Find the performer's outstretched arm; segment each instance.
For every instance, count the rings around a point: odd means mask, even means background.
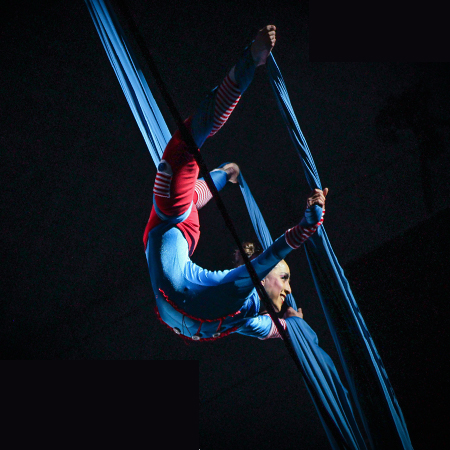
[[[291,249],[299,248],[311,235],[315,233],[318,227],[323,223],[323,219],[326,197],[328,193],[328,187],[323,190],[316,189],[311,193],[307,201],[307,208],[303,219],[296,227],[292,228],[285,233],[284,239],[280,238],[276,241],[282,252],[287,253]],[[286,295],[291,293],[289,282],[290,276],[288,267],[285,261],[281,261],[281,265],[276,266],[263,281],[264,286],[273,304],[276,311],[282,311]],[[275,325],[268,314],[264,314],[251,318],[236,332],[261,339],[277,338],[281,337]],[[285,311],[283,317],[280,321],[284,329],[286,329],[286,324],[285,319],[292,317],[298,317],[303,319],[303,313],[300,307],[297,311],[289,306]],[[283,278],[287,275],[286,281],[277,280],[277,278]],[[272,282],[270,278],[278,281]]]

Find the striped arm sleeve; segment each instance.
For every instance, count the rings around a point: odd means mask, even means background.
[[[274,322],[272,320],[271,328],[268,335],[265,337],[259,339],[264,340],[274,338],[281,338],[281,336]],[[286,330],[286,321],[283,319],[279,319],[284,329]],[[266,315],[269,317],[271,316]]]
[[[210,137],[217,133],[227,120],[236,106],[241,96],[241,93],[237,84],[232,81],[229,75],[227,75],[218,89],[216,94],[213,121],[213,127],[208,137]]]
[[[292,249],[296,249],[300,247],[307,239],[315,233],[318,228],[323,222],[325,210],[323,210],[321,218],[319,222],[312,226],[308,227],[301,226],[300,224],[290,229],[285,232],[285,238],[286,242]]]
[[[252,317],[245,321],[245,324],[237,330],[237,333],[248,336],[264,340],[272,338],[280,337],[278,331],[271,318],[268,314],[263,314],[253,317]],[[282,325],[286,330],[286,323],[284,319],[280,319]]]

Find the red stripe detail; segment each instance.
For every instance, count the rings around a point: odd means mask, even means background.
[[[229,74],[227,74],[227,77],[231,85],[238,90],[239,90],[238,84],[232,81],[232,80],[229,76]]]
[[[163,191],[167,191],[167,193],[170,189],[170,186],[166,186],[157,184],[155,182],[154,189],[162,190]]]
[[[171,175],[161,172],[157,172],[156,177],[159,178],[157,177],[168,178],[169,180],[173,177]]]
[[[213,121],[213,126],[209,136],[215,135],[224,124],[236,106],[240,98],[241,94],[237,87],[237,84],[232,81],[227,75],[217,91],[216,98]]]
[[[232,113],[233,109],[231,111],[227,112],[225,112],[219,115],[220,114],[215,114],[214,118],[217,122],[217,120],[222,121],[226,121]]]
[[[236,326],[235,326],[223,332],[218,336],[216,337],[206,338],[202,338],[195,340],[189,337],[182,334],[177,335],[180,336],[186,343],[189,342],[208,342],[215,341],[218,339],[225,337],[234,332],[240,327]],[[173,332],[173,329],[168,324],[164,322],[160,316],[157,306],[155,306],[155,313],[159,321],[163,324],[170,330]]]
[[[216,108],[214,115],[215,118],[227,118],[230,116],[236,105],[232,105],[227,108]]]
[[[239,94],[235,94],[230,91],[222,89],[218,89],[216,97],[216,100],[219,100],[221,104],[226,105],[230,105],[227,108],[232,105],[237,103],[239,100],[241,96]]]
[[[161,176],[161,174],[157,173],[155,178],[160,180],[164,182],[171,182],[172,177],[170,176],[166,177],[168,176]]]
[[[215,119],[214,120],[213,129],[219,130],[217,129],[219,129],[223,126],[226,121],[226,120],[221,121],[221,122]]]
[[[226,105],[226,109],[233,105],[237,104],[240,98],[240,95],[236,96],[235,95],[231,95],[231,92],[220,89],[219,89],[216,96],[216,101],[217,99],[219,100],[221,104]]]
[[[170,188],[170,184],[160,183],[162,182],[156,181],[155,180],[154,186],[162,189],[168,189]]]
[[[270,329],[269,333],[263,340],[274,338],[281,338],[281,336],[274,322],[272,321],[271,329]],[[280,319],[279,318],[280,322],[285,330],[287,329],[286,323],[284,319]]]
[[[197,180],[195,187],[195,191],[197,194],[197,200],[196,205],[197,209],[201,209],[212,197],[212,195],[205,181],[203,180]]]
[[[219,113],[216,111],[215,111],[213,119],[216,121],[221,121],[225,122],[229,117],[234,109],[234,107],[230,110],[223,111]]]
[[[285,238],[287,243],[291,248],[295,249],[297,248],[296,245],[293,244],[290,239],[290,236],[287,231],[285,234]]]
[[[219,130],[225,123],[227,119],[227,118],[223,119],[214,119],[213,129]]]
[[[215,114],[219,108],[223,112],[229,110],[233,110],[237,104],[239,100],[240,97],[236,98],[229,98],[225,96],[222,95],[219,91],[216,97]]]
[[[154,189],[153,192],[157,195],[161,196],[165,196],[170,197],[170,192],[168,191],[166,191]]]
[[[223,118],[222,117],[214,118],[213,121],[213,127],[217,128],[221,128],[227,120],[228,118],[228,116]]]
[[[240,95],[240,92],[237,85],[234,83],[233,82],[229,76],[230,75],[227,75],[224,80],[223,86],[237,95]]]
[[[229,117],[234,109],[235,106],[231,106],[233,107],[225,108],[216,108],[215,112],[214,113],[214,119],[219,119],[221,120],[225,118],[226,119]]]
[[[236,102],[240,99],[240,95],[235,95],[231,92],[227,90],[221,89],[219,89],[216,96],[216,100],[219,99],[221,104],[230,105],[231,105]]]
[[[325,212],[325,210],[323,210],[321,218],[319,222],[312,226],[307,228],[304,228],[298,225],[290,229],[285,232],[285,239],[287,243],[291,248],[296,249],[300,247],[306,240],[316,232],[319,226],[323,224]]]
[[[319,223],[311,228],[306,229],[298,225],[290,229],[285,233],[286,241],[290,247],[295,248],[299,247],[317,230]]]
[[[291,234],[292,238],[298,242],[302,243],[302,237],[303,237],[300,231],[300,228],[297,224],[297,226],[291,229]]]

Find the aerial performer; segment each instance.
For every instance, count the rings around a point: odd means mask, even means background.
[[[203,178],[197,179],[200,171],[178,129],[169,141],[158,166],[153,191],[153,205],[144,235],[144,243],[152,286],[156,299],[157,312],[160,319],[176,333],[189,340],[213,340],[235,332],[262,339],[280,336],[268,313],[264,315],[264,309],[244,264],[231,270],[211,271],[200,267],[190,260],[200,238],[199,210],[213,197]],[[259,31],[255,39],[218,87],[211,91],[194,114],[184,122],[200,150],[208,137],[214,136],[224,124],[251,82],[257,67],[264,65],[276,42],[276,26],[268,25]],[[323,190],[315,189],[308,198],[306,211],[300,223],[288,230],[268,248],[251,262],[285,328],[284,319],[295,316],[303,318],[301,310],[296,311],[283,302],[290,291],[290,270],[284,259],[292,250],[300,247],[322,224],[328,188]],[[218,190],[222,189],[227,182],[237,183],[240,168],[234,163],[228,163],[212,171],[211,176]]]

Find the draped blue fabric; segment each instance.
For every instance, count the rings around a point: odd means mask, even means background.
[[[158,165],[166,146],[170,139],[171,135],[135,57],[119,24],[108,2],[101,0],[85,0],[100,38],[134,116],[145,141],[155,165]]]
[[[238,180],[244,200],[252,222],[256,235],[264,250],[268,248],[273,242],[273,240],[259,208],[241,172],[238,178]],[[297,306],[293,296],[290,293],[286,298],[287,304],[297,310]]]
[[[324,225],[306,243],[305,248],[318,294],[343,367],[352,394],[353,400],[365,429],[368,446],[376,448],[397,448],[412,449],[405,421],[381,359],[354,298],[349,284],[328,240]],[[267,63],[269,77],[280,111],[303,166],[306,178],[311,189],[317,188],[322,189],[320,181],[312,156],[294,113],[283,78],[272,54]],[[297,332],[298,323],[289,321],[288,328],[290,336]],[[373,395],[376,390],[378,395]]]
[[[375,408],[376,413],[386,414],[388,418],[381,421],[382,427],[393,421],[398,433],[390,438],[404,444],[403,448],[411,448],[402,415],[374,344],[371,339],[346,280],[327,239],[324,228],[320,227],[318,232],[308,242],[307,253],[315,281],[331,331],[337,346],[355,405],[366,434],[363,438],[355,418],[348,393],[341,383],[333,363],[326,353],[319,347],[316,335],[303,319],[293,318],[287,320],[288,331],[303,368],[323,405],[339,430],[340,440],[336,441],[319,413],[332,447],[338,449],[342,448],[359,449],[374,448],[366,422],[371,420],[368,413],[364,414],[356,396],[359,378],[348,367],[345,356],[347,342],[357,360],[352,362],[360,365],[360,357],[368,360],[372,369],[363,373],[371,379],[375,377],[381,387],[383,408]],[[156,167],[170,138],[169,131],[114,13],[106,0],[85,0],[101,40],[154,162]],[[272,56],[268,63],[271,82],[274,88],[279,106],[303,165],[308,182],[311,187],[321,187],[315,165],[292,109],[284,82]],[[272,243],[272,239],[259,209],[241,173],[239,183],[257,235],[264,249]],[[295,300],[290,296],[288,303],[296,309]],[[344,324],[337,324],[343,314],[345,315]],[[394,448],[391,444],[376,448]],[[364,392],[370,398],[374,393]],[[367,383],[373,388],[375,383]]]
[[[296,317],[286,319],[289,335],[304,370],[321,402],[339,431],[341,441],[337,442],[321,414],[320,409],[315,405],[323,426],[333,449],[339,449],[343,448],[364,450],[368,448],[364,440],[354,414],[348,392],[342,384],[333,362],[326,352],[319,347],[317,336],[305,321]],[[343,440],[346,446],[341,445]],[[315,402],[314,396],[310,396]],[[309,391],[308,384],[305,385]]]

